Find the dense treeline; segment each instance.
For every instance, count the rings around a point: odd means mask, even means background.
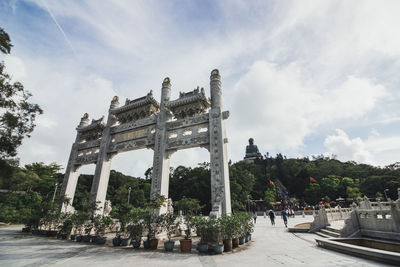
[[[365,195],[369,197],[384,196],[385,188],[388,198],[397,199],[397,190],[400,186],[400,165],[394,164],[381,168],[353,162],[341,162],[333,158],[317,157],[312,160],[307,158],[299,159],[289,159],[279,154],[275,158],[271,157],[259,159],[254,163],[240,162],[229,165],[232,206],[234,211],[243,210],[255,200],[264,200],[267,204],[271,202],[280,201],[282,196],[277,193],[276,185],[280,182],[288,189],[288,197],[295,203],[301,205],[314,205],[322,200],[326,201],[334,200],[339,197],[353,199]],[[49,165],[41,163],[33,163],[18,168],[18,162],[10,160],[0,160],[0,189],[11,191],[0,193],[0,221],[20,222],[33,209],[37,209],[42,201],[49,201],[53,197],[56,183],[59,184],[57,194],[59,194],[63,177],[60,166],[54,163]],[[199,199],[203,214],[208,214],[211,208],[210,167],[208,163],[203,163],[194,168],[179,166],[170,170],[169,196],[174,203],[184,197]],[[149,200],[152,170],[151,168],[146,171],[143,178],[136,178],[111,170],[107,198],[111,201],[114,212],[119,211],[118,207],[128,202],[128,194],[130,189],[130,196],[129,203],[136,207],[143,207]],[[73,205],[78,211],[87,209],[93,175],[82,174],[79,178]],[[311,176],[317,182],[310,182]]]

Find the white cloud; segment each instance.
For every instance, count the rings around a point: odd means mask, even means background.
[[[6,55],[4,61],[6,68],[6,72],[10,74],[12,78],[13,81],[18,81],[26,77],[27,73],[26,72],[25,64],[23,63],[22,59],[16,56],[10,55]]]
[[[381,85],[374,84],[367,79],[350,76],[335,87],[325,88],[320,84],[312,84],[306,79],[301,67],[294,63],[284,67],[280,67],[275,64],[263,61],[255,63],[237,84],[234,91],[235,101],[232,108],[235,112],[232,117],[233,123],[233,129],[240,129],[240,131],[231,131],[234,136],[234,143],[246,140],[251,136],[263,141],[262,151],[287,151],[294,153],[302,148],[304,137],[314,133],[318,127],[330,125],[340,121],[360,118],[375,107],[377,101],[386,95],[386,89]]]
[[[333,154],[337,155],[339,160],[346,161],[350,160],[355,161],[359,163],[367,163],[372,164],[372,154],[368,150],[366,144],[359,137],[351,139],[349,137],[344,131],[340,129],[336,129],[336,135],[330,135],[325,138],[324,144],[328,151],[326,154]]]

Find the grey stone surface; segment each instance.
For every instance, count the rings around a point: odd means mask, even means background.
[[[252,239],[249,243],[236,251],[219,255],[200,255],[194,251],[189,254],[183,254],[177,250],[172,253],[166,253],[160,249],[156,251],[146,251],[142,249],[136,251],[130,248],[115,248],[108,246],[98,246],[20,234],[15,232],[23,227],[6,227],[0,228],[0,266],[144,266],[230,266],[315,266],[389,266],[384,264],[347,255],[317,247],[315,240],[316,235],[305,233],[288,233],[280,217],[276,218],[276,225],[271,227],[269,219],[259,216]],[[298,215],[295,219],[289,218],[289,228],[299,223],[312,221],[312,216],[302,217]]]

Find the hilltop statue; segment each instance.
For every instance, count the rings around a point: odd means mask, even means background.
[[[262,157],[261,153],[259,151],[257,146],[255,145],[254,144],[254,140],[255,139],[251,138],[247,141],[249,141],[249,145],[246,146],[246,153],[244,159],[252,159]]]

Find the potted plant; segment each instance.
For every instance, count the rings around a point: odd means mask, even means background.
[[[215,254],[222,254],[222,253],[224,249],[224,245],[222,239],[222,227],[221,220],[219,219],[210,219],[209,222],[209,230],[212,235],[213,241],[214,241],[213,248]]]
[[[210,230],[210,220],[202,216],[195,216],[194,218],[193,216],[192,224],[196,231],[196,236],[200,237],[200,241],[198,244],[197,248],[199,252],[204,253],[208,252],[208,245]]]
[[[178,209],[183,211],[184,215],[184,222],[186,226],[184,239],[181,239],[180,242],[181,252],[190,252],[192,247],[191,233],[192,223],[192,219],[195,214],[202,208],[200,205],[199,201],[196,199],[186,198],[184,197],[180,200],[175,202],[175,205]]]
[[[144,225],[147,232],[147,239],[144,243],[144,247],[147,249],[157,249],[159,240],[155,236],[161,232],[160,217],[158,216],[154,213],[149,213],[144,216]]]
[[[72,226],[72,230],[73,234],[71,234],[70,239],[72,240],[76,240],[77,242],[81,242],[82,240],[83,225],[84,225],[87,218],[87,213],[82,211],[76,211],[75,213],[71,215],[71,219],[73,227]]]
[[[72,220],[72,215],[68,213],[64,213],[60,215],[62,224],[61,222],[58,228],[59,230],[59,234],[62,239],[66,239],[70,236],[72,229],[73,225]]]
[[[82,241],[85,242],[90,242],[92,238],[91,233],[94,225],[93,224],[92,220],[88,220],[84,225],[84,231],[85,235],[82,237]]]
[[[239,245],[243,245],[245,242],[246,231],[247,221],[247,213],[242,212],[237,214],[237,217],[239,225],[238,235],[239,239]]]
[[[144,227],[143,223],[145,212],[147,212],[143,209],[139,208],[132,208],[129,215],[130,221],[128,227],[127,225],[127,230],[131,239],[131,243],[135,249],[139,248],[141,243],[142,235],[143,237]]]
[[[120,226],[119,233],[120,244],[121,246],[125,246],[129,245],[131,241],[131,237],[129,235],[127,231],[127,224],[129,223],[130,219],[131,211],[133,207],[132,205],[128,204],[122,204],[117,208],[115,213],[114,214],[115,218],[118,219],[119,225]]]
[[[251,214],[247,213],[246,212],[245,229],[245,233],[246,239],[245,237],[245,242],[247,242],[251,240],[251,233],[252,233],[254,229],[254,225]]]
[[[149,209],[149,213],[144,216],[144,222],[145,228],[147,231],[147,239],[144,243],[144,247],[150,249],[157,249],[158,245],[158,240],[155,236],[162,230],[160,226],[160,218],[157,214],[157,210],[158,210],[163,206],[165,205],[166,200],[165,196],[159,195],[154,195],[148,205],[147,205]]]
[[[175,234],[178,228],[179,222],[178,220],[177,222],[177,216],[172,213],[166,213],[161,216],[162,228],[166,230],[168,241],[164,242],[164,247],[166,251],[172,251],[174,247],[175,241],[171,240],[173,234]]]
[[[227,214],[220,216],[221,230],[224,246],[224,251],[227,252],[232,250],[233,244],[232,240],[234,239],[237,232],[238,224],[238,223],[235,218],[234,215],[225,215]]]
[[[93,242],[100,245],[105,244],[107,237],[104,237],[105,232],[112,226],[113,222],[110,216],[96,215],[98,216],[94,216],[93,220],[93,224],[95,235],[92,242]]]

